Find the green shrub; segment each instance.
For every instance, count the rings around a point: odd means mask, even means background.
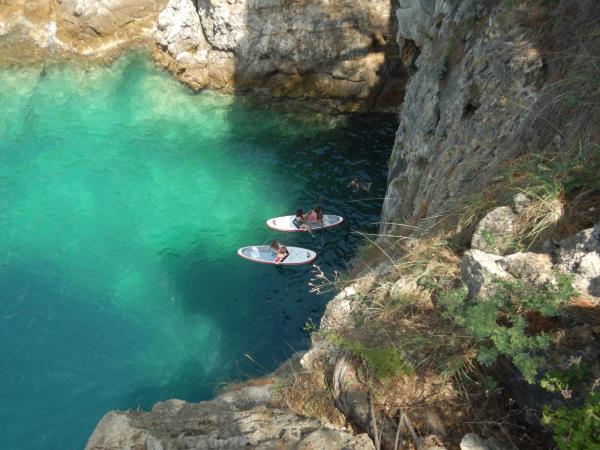
[[[313,321],[312,317],[309,317],[300,328],[304,332],[310,334],[317,331],[318,329],[318,325]]]
[[[475,302],[469,300],[467,289],[463,286],[439,297],[438,301],[442,307],[444,316],[465,328],[468,333],[480,343],[477,358],[483,365],[491,365],[500,354],[508,357],[522,373],[524,377],[529,383],[533,383],[539,367],[545,360],[538,352],[548,349],[549,339],[545,333],[530,336],[526,331],[528,323],[523,313],[527,311],[535,311],[544,316],[555,316],[559,314],[560,309],[574,293],[569,277],[557,273],[555,285],[549,283],[541,287],[519,281],[495,280],[493,293],[489,297]]]
[[[540,381],[540,386],[550,392],[563,392],[570,388],[574,387],[585,379],[589,372],[589,367],[587,364],[577,363],[571,365],[567,370],[563,371],[549,370]]]
[[[583,450],[596,449],[600,448],[600,394],[596,393],[591,393],[583,407],[575,409],[568,409],[564,406],[554,410],[551,409],[547,406],[544,407],[542,415],[542,423],[553,428],[553,438],[560,450]]]
[[[487,245],[491,247],[495,247],[497,241],[496,236],[494,232],[484,228],[484,229],[481,230],[481,236]]]

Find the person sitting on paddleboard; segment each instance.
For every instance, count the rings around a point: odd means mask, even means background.
[[[274,262],[282,262],[289,256],[289,252],[286,247],[275,240],[273,240],[270,245],[271,250],[276,253],[275,257]]]
[[[306,221],[307,221],[307,217],[303,214],[303,210],[301,209],[297,209],[295,217],[292,222],[297,228],[308,232],[314,237],[312,230],[310,226]]]
[[[323,212],[320,206],[316,206],[314,209],[309,212],[306,216],[306,221],[309,222],[313,222],[322,224],[323,222]]]

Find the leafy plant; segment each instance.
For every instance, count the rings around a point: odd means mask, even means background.
[[[488,246],[493,247],[496,245],[496,236],[494,232],[484,228],[480,232],[481,236]]]
[[[510,236],[507,240],[507,245],[508,249],[515,253],[518,252],[522,252],[526,250],[526,247],[517,239],[513,236]]]
[[[539,353],[549,347],[549,337],[544,333],[529,335],[526,331],[529,324],[523,313],[534,310],[544,316],[557,316],[561,308],[574,293],[570,278],[560,274],[555,274],[556,284],[548,283],[541,287],[519,281],[495,280],[493,292],[489,297],[475,302],[469,301],[467,289],[463,286],[441,296],[438,300],[444,311],[444,315],[466,329],[469,334],[480,342],[477,358],[483,365],[491,365],[500,354],[511,359],[529,383],[533,383],[539,367],[545,360]]]
[[[388,161],[388,168],[391,170],[394,166],[396,162],[397,156],[397,152],[395,151],[393,151],[390,156],[389,160]]]
[[[555,410],[550,409],[547,405],[544,407],[542,415],[542,423],[548,426],[552,427],[555,441],[560,450],[584,450],[600,448],[600,394],[596,393],[590,394],[583,407],[575,409],[568,409],[563,406]]]
[[[561,392],[567,398],[569,397],[564,393],[567,393],[570,387],[573,387],[585,379],[589,371],[589,365],[582,363],[574,363],[567,370],[563,371],[552,370],[546,373],[540,381],[540,386],[550,392]]]
[[[312,333],[316,331],[317,331],[318,327],[315,323],[312,318],[308,318],[308,320],[301,326],[301,330],[306,333]]]

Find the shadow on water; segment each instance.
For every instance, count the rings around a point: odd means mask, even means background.
[[[309,292],[311,267],[279,268],[254,264],[239,258],[235,252],[240,246],[277,239],[291,245],[312,248],[320,254],[317,263],[326,274],[344,270],[363,239],[351,230],[376,231],[386,180],[386,165],[397,124],[394,116],[332,116],[285,107],[279,102],[257,103],[210,93],[192,94],[136,57],[95,73],[53,68],[42,81],[32,76],[32,86],[0,118],[15,127],[29,113],[32,123],[4,136],[2,152],[0,235],[0,311],[3,365],[0,397],[6,406],[2,413],[4,448],[80,448],[101,416],[110,409],[149,408],[154,402],[176,397],[194,401],[209,398],[221,382],[236,381],[269,372],[295,351],[305,349],[310,342],[301,327],[308,318],[317,323],[331,294],[320,296]],[[311,236],[301,233],[286,236],[267,229],[265,219],[318,205],[347,218],[343,226]],[[347,185],[354,177],[373,184],[370,192],[353,192]],[[162,80],[166,94],[154,88]]]
[[[229,226],[246,228],[242,236],[224,255],[214,256],[214,240],[227,242],[227,226],[218,231],[201,230],[201,235],[183,255],[166,255],[161,259],[184,312],[189,317],[197,315],[209,318],[221,332],[220,348],[229,350],[223,354],[222,367],[223,379],[243,379],[270,371],[295,351],[305,349],[310,342],[301,327],[308,320],[318,323],[325,306],[333,294],[318,295],[310,292],[308,284],[315,274],[312,267],[285,268],[260,265],[240,259],[235,252],[240,246],[266,243],[273,239],[292,245],[314,249],[319,255],[316,264],[332,278],[335,270],[342,273],[364,239],[353,230],[377,232],[382,199],[386,186],[386,160],[391,147],[397,122],[393,115],[316,116],[282,108],[280,104],[259,103],[238,98],[231,106],[228,116],[231,126],[224,147],[231,148],[229,164],[246,167],[249,161],[258,161],[265,174],[255,182],[283,198],[283,210],[266,203],[263,210],[253,211],[251,216],[240,215]],[[273,216],[291,214],[299,207],[306,211],[319,204],[328,213],[341,214],[346,222],[340,227],[318,233],[314,239],[305,233],[278,233],[268,229],[263,221]],[[369,192],[354,192],[347,186],[354,177],[373,184]]]

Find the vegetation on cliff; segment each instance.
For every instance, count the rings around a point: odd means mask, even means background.
[[[319,272],[314,284],[325,290],[327,280],[352,294],[340,295],[344,305],[328,314],[343,312],[348,318],[335,325],[327,313],[320,330],[313,332],[313,351],[305,369],[280,384],[279,398],[298,413],[325,416],[369,431],[377,446],[396,449],[400,443],[423,448],[423,437],[433,434],[448,445],[456,447],[465,433],[474,431],[494,438],[513,448],[596,448],[600,425],[598,389],[600,382],[598,334],[599,304],[593,274],[582,284],[583,260],[596,260],[598,253],[596,225],[600,220],[600,91],[598,11],[590,2],[581,1],[574,5],[559,0],[547,2],[512,2],[498,8],[494,19],[527,35],[544,62],[533,105],[517,105],[527,115],[510,126],[518,135],[513,141],[502,135],[507,150],[493,155],[493,164],[481,164],[466,152],[455,166],[449,160],[454,150],[439,149],[428,162],[426,152],[414,150],[420,139],[414,129],[401,133],[390,162],[390,196],[404,195],[412,201],[387,199],[381,236],[368,242],[348,279],[330,280]],[[468,29],[454,29],[452,39],[438,49],[439,59],[429,72],[438,89],[458,78],[456,65],[474,46],[469,37],[484,24],[475,17]],[[349,394],[339,393],[340,361],[349,357],[357,368],[353,393],[362,390],[371,402],[367,423],[356,406],[348,407]],[[478,116],[485,86],[479,86],[459,125],[447,133],[463,133],[462,142],[481,144],[481,132],[470,125],[477,119],[494,124],[495,116]],[[426,129],[426,146],[451,141],[437,140],[444,113],[437,110],[436,132]],[[446,183],[456,195],[448,201],[431,198]],[[322,394],[308,411],[301,400],[318,391]],[[495,215],[509,225],[502,233],[494,230]],[[509,94],[495,101],[513,102]],[[336,411],[342,409],[347,414],[340,419]],[[464,184],[457,190],[454,179]]]

